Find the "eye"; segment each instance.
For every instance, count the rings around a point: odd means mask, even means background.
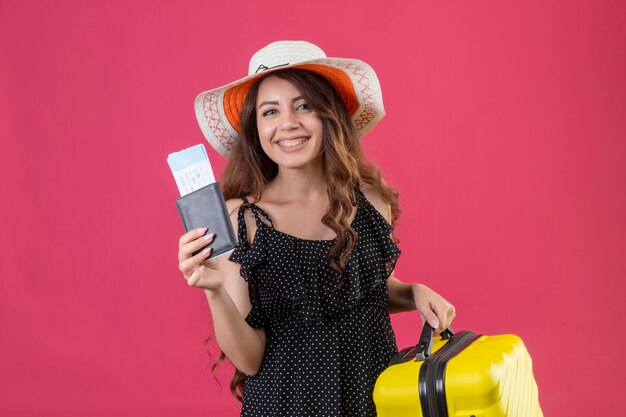
[[[262,116],[267,116],[275,114],[277,111],[276,109],[270,108],[262,112]]]
[[[302,102],[296,106],[296,110],[303,110],[308,111],[312,110],[309,104],[305,102]]]

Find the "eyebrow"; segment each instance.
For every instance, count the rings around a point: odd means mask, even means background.
[[[258,108],[260,108],[265,105],[277,105],[280,103],[277,101],[262,101],[258,106]],[[293,103],[299,100],[303,99],[303,96],[296,96],[298,97],[294,97],[291,101]]]

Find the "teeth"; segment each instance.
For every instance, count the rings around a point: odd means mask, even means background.
[[[304,138],[297,138],[299,139],[287,140],[282,140],[278,142],[279,145],[285,147],[293,147],[299,145],[303,143],[308,139]]]

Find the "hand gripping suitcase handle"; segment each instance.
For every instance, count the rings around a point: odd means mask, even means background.
[[[430,357],[432,353],[434,332],[436,330],[427,322],[425,322],[417,345],[416,346],[416,361],[423,361],[429,357]],[[447,340],[451,338],[454,334],[451,327],[439,333],[442,339]]]

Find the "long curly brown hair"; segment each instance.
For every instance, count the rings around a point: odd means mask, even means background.
[[[382,177],[379,168],[366,160],[355,127],[341,98],[330,82],[321,75],[309,70],[290,68],[273,72],[257,80],[249,91],[240,115],[241,127],[237,140],[232,149],[230,159],[221,179],[225,199],[239,198],[243,196],[251,196],[255,203],[261,200],[265,186],[278,174],[278,166],[262,150],[257,129],[256,116],[257,95],[261,83],[266,77],[275,76],[285,80],[294,85],[306,102],[321,118],[323,129],[323,167],[327,181],[327,193],[330,207],[322,219],[323,224],[335,232],[337,237],[329,253],[328,260],[331,267],[337,272],[338,288],[343,284],[343,276],[350,254],[354,248],[358,237],[348,221],[356,204],[355,188],[364,184],[371,186],[391,208],[391,221],[393,225],[399,216],[398,197],[397,191],[388,185]],[[241,401],[243,397],[244,374],[237,370],[231,382],[231,393]],[[224,359],[223,352],[213,367],[214,368]]]

